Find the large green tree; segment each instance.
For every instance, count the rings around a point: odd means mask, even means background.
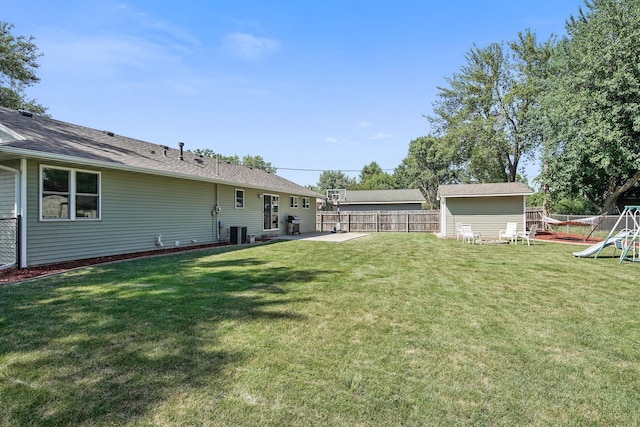
[[[380,190],[395,189],[397,185],[394,176],[391,175],[383,170],[377,162],[374,161],[369,164],[364,166],[360,173],[357,189],[362,190]]]
[[[6,22],[0,21],[0,105],[8,108],[23,109],[39,114],[46,114],[46,108],[41,105],[34,99],[28,99],[25,93],[26,88],[32,86],[40,81],[36,74],[39,65],[37,61],[41,55],[33,41],[34,37],[16,36],[12,34],[13,25]]]
[[[459,146],[443,137],[431,136],[420,137],[410,142],[408,154],[399,166],[395,169],[394,174],[399,187],[420,189],[426,200],[427,209],[438,209],[437,192],[439,184],[447,184],[463,181],[464,169],[461,165],[464,157]]]
[[[351,178],[343,172],[333,170],[335,171],[323,171],[320,176],[317,184],[314,188],[314,190],[320,193],[325,193],[327,189],[352,189],[357,185],[355,178]]]
[[[619,195],[635,186],[640,179],[640,2],[636,0],[596,0],[586,2],[586,8],[567,21],[567,36],[560,42],[553,62],[554,68],[542,101],[547,122],[545,159],[549,173],[547,177],[553,189],[570,195],[583,195],[602,212],[614,212]]]
[[[534,158],[542,139],[538,118],[537,98],[541,88],[540,80],[548,71],[548,64],[554,50],[555,38],[539,43],[534,32],[528,31],[519,34],[517,40],[509,43],[493,43],[483,48],[475,46],[465,55],[466,61],[460,72],[447,79],[448,86],[439,88],[438,98],[434,104],[434,115],[429,118],[437,134],[456,146],[465,160],[461,165],[469,178],[482,182],[516,181],[518,177],[518,167],[527,156]]]

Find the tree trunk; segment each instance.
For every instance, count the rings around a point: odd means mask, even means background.
[[[638,171],[622,185],[615,189],[606,199],[601,213],[606,214],[614,214],[617,206],[617,201],[622,194],[630,189],[640,181],[640,171]]]

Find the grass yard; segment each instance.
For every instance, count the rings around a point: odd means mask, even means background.
[[[618,264],[618,258],[576,259],[570,255],[577,247],[546,242],[529,247],[521,245],[473,245],[417,234],[378,234],[343,243],[293,241],[168,256],[83,269],[50,278],[0,287],[0,424],[4,426],[101,425],[224,425],[235,426],[332,425],[357,426],[406,425],[640,425],[640,264]]]

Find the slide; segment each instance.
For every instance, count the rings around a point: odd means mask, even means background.
[[[628,229],[623,229],[615,235],[602,242],[597,243],[589,247],[582,251],[572,253],[576,257],[588,257],[593,255],[601,249],[612,245],[619,241],[624,239],[633,233],[633,231]]]
[[[623,239],[619,237],[614,237],[605,241],[597,243],[589,247],[582,251],[578,252],[573,252],[573,256],[578,257],[588,257],[593,255],[597,252],[602,248],[610,246]]]

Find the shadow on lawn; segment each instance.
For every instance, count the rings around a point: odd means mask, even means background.
[[[156,411],[167,401],[178,400],[196,389],[208,397],[207,408],[226,393],[228,365],[237,365],[250,355],[243,351],[230,351],[219,343],[224,328],[233,328],[233,322],[273,321],[295,321],[303,318],[302,314],[291,312],[288,306],[304,300],[291,297],[286,285],[308,281],[328,272],[267,266],[260,259],[222,260],[199,255],[181,255],[105,266],[31,283],[0,288],[0,402],[4,414],[0,419],[9,424],[58,425],[87,423],[116,424],[134,421],[149,411]]]

